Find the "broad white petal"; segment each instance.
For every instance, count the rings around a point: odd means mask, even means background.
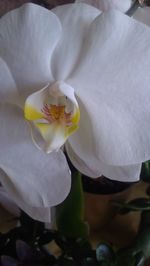
[[[20,208],[32,218],[39,221],[47,223],[51,223],[52,218],[51,215],[51,208],[47,207],[43,208],[45,207],[33,207],[25,203],[20,199],[22,198],[18,199],[20,202]]]
[[[0,100],[1,102],[8,101],[6,102],[20,103],[20,101],[17,89],[15,82],[7,65],[1,57],[0,60]]]
[[[119,181],[124,182],[134,182],[139,181],[140,177],[141,168],[141,164],[132,165],[118,166],[104,165],[106,164],[101,163],[101,170],[102,174],[110,179]]]
[[[61,151],[52,153],[48,155],[36,148],[32,142],[30,135],[29,129],[26,122],[24,121],[22,111],[15,106],[3,104],[0,107],[0,123],[1,127],[0,134],[0,166],[6,174],[6,177],[0,176],[0,180],[2,184],[20,208],[20,199],[23,200],[21,204],[30,205],[33,207],[48,207],[56,205],[63,201],[69,192],[70,190],[70,172],[65,157]]]
[[[138,8],[137,10],[133,15],[134,18],[139,21],[149,26],[150,26],[150,7],[145,7],[143,8]]]
[[[1,18],[0,25],[0,56],[5,60],[9,67],[17,86],[20,90],[21,95],[25,97],[37,90],[43,87],[44,85],[53,80],[52,74],[50,68],[51,57],[59,38],[60,38],[61,28],[60,23],[57,17],[50,11],[44,8],[34,4],[28,3],[19,8],[15,10],[11,11]]]
[[[22,196],[18,194],[17,202],[19,202],[19,206],[18,208],[18,206],[6,191],[1,185],[0,190],[0,205],[1,205],[9,212],[15,216],[18,217],[20,216],[20,210],[19,207],[24,211],[25,212],[34,219],[37,220],[48,223],[52,222],[51,221],[51,209],[47,207],[48,208],[44,208],[32,207],[22,201]],[[8,178],[6,174],[0,169],[0,175],[2,175],[6,178]]]
[[[41,208],[28,206],[25,204],[24,206],[22,203],[22,208],[24,208],[24,211],[32,218],[39,221],[46,223],[51,223],[52,219],[51,214],[51,208],[47,207],[48,208],[41,207]]]
[[[84,48],[84,39],[87,32],[88,28],[91,23],[96,17],[96,16],[100,14],[100,11],[88,5],[82,4],[67,4],[69,5],[59,6],[52,10],[57,16],[60,20],[62,25],[62,35],[60,40],[54,52],[51,65],[52,69],[53,77],[54,75],[55,80],[64,80],[73,72],[76,65],[80,59],[82,55],[81,48],[85,49]]]
[[[99,176],[103,175],[110,179],[119,181],[124,182],[134,182],[139,180],[140,176],[141,168],[141,164],[133,165],[121,166],[117,166],[107,165],[103,163],[100,161],[92,160],[92,156],[91,159],[91,163],[90,165],[86,164],[84,160],[81,159],[79,154],[77,155],[73,150],[70,144],[68,143],[66,143],[65,147],[70,160],[71,160],[72,164],[82,173],[93,178],[99,177]]]
[[[125,12],[131,7],[132,1],[130,0],[77,0],[74,2],[79,3],[84,3],[89,4],[103,11],[106,11],[112,8],[114,8],[120,10],[121,12]]]
[[[84,157],[80,156],[80,154],[75,153],[75,152],[69,141],[67,141],[65,145],[65,149],[70,160],[74,167],[83,174],[93,178],[96,178],[102,175],[101,168],[98,160],[93,159],[93,157],[91,157],[91,162],[90,164],[86,164],[87,151],[85,148],[85,153]],[[90,154],[91,156],[91,153]]]
[[[76,70],[68,81],[69,84],[75,88],[76,94],[80,99],[78,100],[81,116],[79,129],[68,139],[74,151],[89,165],[98,160],[110,165],[126,165],[137,164],[150,159],[150,107],[149,103],[150,95],[150,77],[149,73],[150,65],[150,32],[149,28],[138,22],[117,11],[113,10],[102,14],[93,22],[85,40],[84,52],[79,63],[76,67]]]
[[[14,199],[9,195],[4,188],[5,187],[0,186],[0,205],[1,205],[9,212],[18,217],[20,216],[20,210],[19,207],[25,212],[34,219],[37,220],[48,223],[52,222],[51,221],[51,209],[47,207],[48,208],[40,208],[32,207],[22,201],[22,195],[20,194],[17,195],[17,202],[19,202],[19,206],[15,203]],[[3,178],[8,178],[6,174],[0,169],[0,175],[2,175],[5,177]]]

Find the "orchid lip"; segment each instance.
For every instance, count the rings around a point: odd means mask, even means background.
[[[47,104],[48,103],[44,104],[44,106],[42,110],[41,110],[44,116],[44,117],[50,124],[56,122],[61,123],[65,123],[65,125],[69,125],[70,124],[71,126],[71,122],[72,112],[67,113],[65,110],[65,105],[61,105]]]
[[[25,118],[26,120],[30,121],[31,129],[31,133],[34,143],[41,148],[41,137],[43,142],[42,149],[48,153],[53,151],[57,151],[66,142],[67,138],[75,132],[78,128],[80,118],[80,114],[79,107],[74,94],[74,90],[71,86],[66,83],[62,81],[56,81],[50,85],[50,84],[41,90],[29,96],[26,101],[24,110]],[[35,133],[35,127],[40,134]]]

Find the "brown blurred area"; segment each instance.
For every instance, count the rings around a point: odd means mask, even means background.
[[[85,193],[85,219],[90,226],[90,236],[91,242],[94,248],[101,242],[109,243],[114,246],[123,248],[129,246],[134,240],[137,234],[140,223],[141,216],[140,212],[130,212],[129,214],[123,215],[118,214],[117,208],[113,205],[112,201],[121,202],[127,202],[133,199],[142,197],[146,197],[146,189],[148,185],[147,183],[141,181],[122,192],[114,194],[106,195],[100,195]],[[146,266],[150,266],[150,260],[147,260],[144,265]]]

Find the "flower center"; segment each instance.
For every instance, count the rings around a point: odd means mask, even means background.
[[[42,111],[43,115],[44,113],[44,117],[49,123],[58,122],[63,123],[69,126],[72,122],[71,123],[72,112],[67,113],[65,110],[66,105],[57,105],[59,106],[52,104],[45,104],[41,111]]]
[[[47,152],[58,150],[65,142],[69,136],[73,134],[78,128],[78,124],[80,119],[80,113],[77,101],[74,94],[74,90],[71,86],[67,84],[62,81],[59,81],[47,86],[39,91],[34,93],[28,97],[25,103],[24,113],[26,120],[30,121],[31,130],[32,138],[35,144],[39,147]]]

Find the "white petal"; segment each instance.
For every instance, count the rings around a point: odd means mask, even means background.
[[[133,165],[121,166],[117,166],[107,165],[103,163],[99,160],[99,161],[94,160],[93,161],[91,157],[91,164],[89,165],[85,163],[85,161],[80,158],[80,155],[77,155],[73,150],[70,144],[68,143],[66,143],[65,147],[70,160],[71,160],[72,164],[82,173],[93,178],[99,177],[99,176],[103,175],[110,179],[119,181],[124,182],[134,182],[139,180],[140,176],[141,168],[141,164]]]
[[[23,208],[25,212],[34,219],[45,223],[51,223],[52,218],[51,217],[51,209],[47,207],[48,208],[38,208],[25,205],[27,204],[23,205],[22,203],[22,210]]]
[[[103,175],[113,180],[121,181],[122,182],[134,182],[139,181],[140,177],[141,168],[141,164],[132,165],[120,166],[116,166],[106,165],[102,163],[101,164],[101,171]]]
[[[145,24],[149,26],[150,26],[150,7],[145,7],[143,8],[138,8],[137,10],[133,15],[133,16],[136,20],[140,21]]]
[[[34,219],[43,222],[51,222],[51,212],[50,208],[40,208],[32,207],[22,202],[22,197],[19,198],[20,194],[16,195],[18,196],[17,201],[19,203],[19,207],[18,206],[2,186],[0,188],[0,203],[3,207],[4,208],[14,215],[18,217],[20,216],[20,210],[19,208],[20,207],[25,212]],[[0,175],[4,175],[5,178],[8,178],[6,174],[0,169]]]
[[[137,164],[150,159],[150,107],[149,103],[150,95],[150,77],[149,73],[150,65],[150,30],[142,24],[116,11],[111,11],[102,14],[93,22],[85,40],[84,52],[81,59],[68,83],[75,88],[76,93],[80,100],[78,100],[81,116],[79,129],[68,139],[73,149],[87,165],[93,164],[93,161],[99,160],[106,164],[115,165],[128,165]]]
[[[0,203],[7,211],[11,213],[15,216],[19,217],[20,215],[20,210],[19,208],[20,207],[25,212],[34,219],[37,220],[50,223],[51,221],[51,209],[47,207],[48,208],[40,208],[32,207],[22,201],[22,196],[20,195],[19,194],[17,195],[21,197],[19,198],[18,196],[17,201],[18,203],[19,201],[19,206],[18,208],[18,206],[6,191],[4,188],[5,187],[0,186]],[[8,178],[6,174],[0,169],[0,175],[2,175],[5,177],[3,178]]]
[[[0,176],[0,180],[2,184],[17,204],[17,205],[21,207],[20,203],[20,199],[23,200],[21,204],[30,205],[33,207],[49,207],[58,204],[64,200],[70,190],[70,184],[71,182],[69,169],[65,157],[61,151],[48,155],[43,152],[38,150],[31,141],[30,134],[27,124],[22,117],[22,111],[15,106],[7,105],[0,105],[0,123],[1,127],[0,134],[0,166],[6,174],[6,177]]]
[[[39,221],[46,223],[51,223],[52,218],[51,215],[51,208],[47,207],[43,208],[45,207],[34,207],[30,206],[22,201],[21,202],[21,198],[19,199],[20,201],[20,208],[32,218]]]
[[[15,103],[20,103],[19,96],[15,82],[7,65],[1,57],[0,60],[0,101],[6,101]]]
[[[77,0],[74,2],[79,3],[84,3],[89,4],[103,11],[106,11],[112,8],[114,8],[120,10],[122,12],[126,12],[131,6],[132,1],[130,0]]]
[[[28,3],[17,9],[10,12],[3,16],[0,22],[0,56],[6,61],[15,80],[18,88],[21,89],[20,94],[26,97],[27,95],[32,93],[36,90],[41,88],[50,81],[54,80],[53,79],[52,74],[50,70],[50,65],[51,57],[60,36],[61,28],[60,23],[57,17],[50,11],[37,5],[32,4]]]
[[[74,166],[79,171],[83,174],[93,178],[96,178],[102,175],[101,169],[99,163],[99,161],[94,158],[94,161],[93,159],[93,155],[92,157],[90,152],[91,159],[91,163],[90,164],[86,164],[87,158],[87,152],[86,148],[85,151],[84,158],[78,154],[76,154],[69,142],[68,140],[65,145],[65,148],[67,152],[67,154],[71,162]]]
[[[51,209],[47,207],[48,208],[40,208],[32,207],[22,201],[22,196],[20,195],[19,194],[17,195],[21,197],[19,198],[18,196],[17,201],[18,203],[19,201],[19,206],[18,208],[18,206],[6,191],[4,188],[5,187],[0,186],[0,203],[7,211],[11,213],[15,216],[19,217],[20,215],[20,210],[19,208],[20,207],[25,212],[34,219],[37,220],[44,222],[50,223],[51,221]],[[5,178],[8,178],[4,172],[0,169],[0,175],[4,175]]]
[[[81,4],[67,4],[69,5],[59,6],[52,10],[57,16],[60,20],[62,25],[62,35],[60,40],[54,52],[51,65],[52,69],[53,76],[55,77],[55,80],[64,80],[73,72],[76,65],[82,56],[81,51],[82,46],[83,48],[84,38],[88,28],[91,23],[100,12],[96,9],[87,5]]]

